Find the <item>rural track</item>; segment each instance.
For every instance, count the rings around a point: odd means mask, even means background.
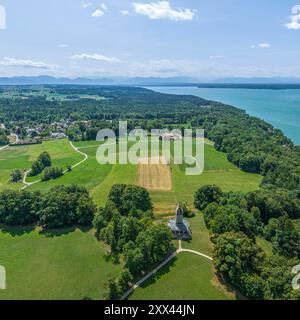
[[[121,298],[121,300],[125,300],[142,284],[161,269],[171,261],[179,254],[185,252],[195,254],[199,256],[203,257],[213,262],[213,258],[200,252],[192,250],[182,248],[182,241],[178,239],[178,250],[176,251],[163,262],[152,271],[145,276],[132,286]]]
[[[72,165],[72,169],[73,169],[80,165],[86,161],[87,161],[89,157],[88,156],[88,155],[83,152],[78,149],[80,148],[75,147],[72,142],[73,141],[69,141],[70,144],[73,149],[78,153],[84,156],[85,158],[81,161],[73,166]]]
[[[77,167],[89,159],[88,155],[82,152],[77,148],[73,145],[72,141],[69,141],[70,144],[73,149],[78,153],[84,156],[84,159],[77,163],[71,167],[73,169]],[[21,190],[24,190],[33,185],[41,182],[42,181],[41,179],[30,183],[28,182],[26,182],[26,177],[27,179],[28,173],[32,170],[29,170],[25,172],[23,179],[23,184],[25,184],[26,185],[22,187]],[[68,170],[66,170],[62,172],[64,173],[64,174],[68,172]]]
[[[5,149],[9,147],[9,145],[4,145],[6,146],[0,147],[0,151]]]
[[[13,143],[11,144],[16,144],[19,140],[18,136],[15,134],[11,134],[12,137],[13,135],[16,139],[17,140]],[[0,147],[0,151],[5,149],[9,147],[11,145],[7,145]]]

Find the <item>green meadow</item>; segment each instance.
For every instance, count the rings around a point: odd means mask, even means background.
[[[166,213],[173,210],[174,205],[180,201],[192,205],[195,191],[200,187],[207,184],[215,184],[221,187],[225,191],[237,191],[248,192],[258,189],[262,178],[258,175],[243,172],[228,161],[226,157],[226,154],[216,151],[212,145],[205,143],[205,169],[201,176],[187,176],[185,173],[185,166],[171,164],[172,180],[173,186],[172,191],[150,191],[157,212]],[[137,179],[137,166],[129,164],[127,165],[100,165],[96,160],[97,142],[93,141],[75,143],[75,146],[82,152],[88,155],[88,160],[83,163],[59,179],[35,184],[27,189],[33,191],[35,190],[46,191],[57,185],[65,184],[63,185],[78,184],[84,186],[90,191],[96,203],[102,205],[105,203],[109,190],[113,184],[120,183],[126,183],[135,184]],[[16,189],[20,188],[23,184],[13,184],[9,182],[9,176],[11,171],[16,168],[26,171],[30,168],[32,163],[38,156],[41,152],[46,151],[50,154],[54,165],[66,169],[67,165],[74,165],[84,159],[84,156],[78,153],[72,148],[67,140],[55,140],[53,141],[47,141],[40,145],[21,147],[13,147],[0,151],[0,191],[9,188]],[[40,179],[40,176],[27,178],[27,182],[33,182]]]
[[[0,299],[81,299],[88,297],[95,299],[103,299],[103,285],[109,274],[118,274],[123,265],[115,265],[105,259],[106,246],[95,238],[92,230],[66,230],[45,235],[37,230],[26,229],[0,228],[0,265],[6,266],[8,279],[7,290],[0,292]],[[209,140],[205,145],[205,170],[201,176],[186,176],[184,165],[170,165],[173,187],[171,192],[150,191],[154,204],[157,223],[166,223],[168,217],[172,216],[177,202],[184,201],[193,207],[193,197],[196,190],[206,184],[216,184],[226,191],[240,191],[245,192],[258,189],[262,178],[258,175],[243,172],[228,161],[225,154],[215,150]],[[199,256],[189,253],[181,253],[177,258],[134,292],[130,299],[234,299],[236,295],[222,285],[216,276],[211,262]],[[36,183],[26,190],[31,191],[39,190],[44,192],[57,185],[65,185],[76,184],[84,186],[89,190],[96,204],[104,205],[111,187],[117,183],[136,184],[138,171],[136,165],[99,165],[96,159],[98,143],[94,141],[73,143],[79,150],[89,156],[87,160],[57,180]],[[7,189],[21,189],[23,183],[13,184],[9,182],[10,171],[17,168],[27,171],[42,151],[46,151],[50,154],[54,166],[58,166],[66,169],[67,165],[73,166],[84,159],[83,155],[75,151],[66,139],[43,142],[41,145],[13,147],[0,151],[0,191]],[[198,251],[211,256],[213,247],[202,217],[198,212],[195,218],[189,219],[193,234],[193,240],[183,243],[184,248]],[[41,177],[31,177],[26,180],[31,183]],[[261,243],[266,251],[270,250],[268,243]]]
[[[228,292],[220,283],[213,271],[213,264],[208,260],[194,254],[184,252],[181,253],[172,261],[139,287],[134,292],[129,298],[129,300],[230,300],[235,298],[234,294]]]
[[[5,266],[7,275],[7,290],[0,290],[0,300],[14,299],[19,300],[27,299],[34,300],[50,300],[55,299],[64,300],[68,299],[75,300],[80,300],[86,297],[94,299],[103,299],[103,286],[109,274],[118,275],[123,265],[116,265],[106,260],[105,253],[107,249],[104,244],[97,241],[92,230],[67,230],[53,231],[52,234],[45,234],[41,233],[37,230],[25,229],[0,229],[0,265]]]

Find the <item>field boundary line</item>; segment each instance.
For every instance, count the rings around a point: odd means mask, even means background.
[[[213,262],[213,258],[200,252],[194,250],[184,249],[182,247],[182,241],[178,239],[178,250],[177,250],[163,262],[152,271],[145,276],[133,285],[121,298],[121,300],[124,300],[128,298],[138,287],[161,269],[167,264],[172,261],[175,257],[181,253],[185,252],[195,254],[199,256],[203,257]]]

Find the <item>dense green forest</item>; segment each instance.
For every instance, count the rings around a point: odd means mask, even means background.
[[[300,235],[294,224],[295,218],[300,218],[300,205],[299,194],[278,189],[271,191],[263,189],[246,195],[239,193],[223,193],[219,187],[213,185],[200,188],[195,195],[195,207],[203,211],[205,223],[211,234],[211,239],[215,245],[214,252],[214,260],[217,270],[224,275],[227,281],[249,298],[257,300],[290,299],[299,299],[299,291],[293,290],[291,284],[293,276],[291,272],[292,268],[299,263],[300,255]],[[272,245],[272,254],[268,256],[256,243],[256,237],[266,238]]]
[[[70,86],[47,86],[47,90],[58,95],[76,96],[87,95],[103,97],[103,99],[50,100],[45,96],[35,96],[31,88],[19,88],[33,94],[25,99],[0,98],[0,122],[13,132],[29,126],[38,125],[47,126],[53,122],[70,119],[70,125],[67,132],[70,139],[94,140],[99,129],[108,127],[118,131],[118,120],[127,120],[129,130],[139,126],[147,130],[154,128],[204,128],[206,137],[214,142],[217,150],[226,153],[229,160],[244,171],[261,174],[264,178],[260,190],[248,194],[236,193],[225,193],[216,186],[206,186],[198,190],[195,196],[195,207],[203,212],[206,225],[210,231],[215,247],[214,259],[217,270],[236,288],[251,299],[299,299],[298,292],[291,290],[291,267],[299,263],[300,253],[300,234],[294,222],[300,218],[300,148],[295,146],[282,132],[264,121],[248,115],[242,110],[216,102],[208,101],[192,96],[169,95],[157,93],[142,88]],[[171,251],[170,236],[167,231],[152,224],[152,205],[148,193],[143,189],[123,185],[112,188],[107,206],[96,211],[86,190],[75,187],[70,189],[58,188],[44,195],[27,193],[4,192],[0,196],[0,222],[21,225],[28,223],[36,223],[45,227],[60,227],[75,224],[89,224],[93,222],[99,238],[110,245],[112,253],[125,259],[127,268],[120,281],[125,283],[126,288],[131,275],[138,275],[145,267],[145,263],[152,265],[163,260],[167,253]],[[144,238],[152,245],[157,240],[166,239],[166,246],[161,249],[157,259],[147,255],[149,248],[142,245]],[[256,244],[257,237],[266,238],[272,245],[272,256],[267,256]],[[116,281],[110,280],[109,297],[119,296]],[[73,203],[74,207],[65,209],[66,201]],[[89,126],[83,125],[82,120],[90,122]],[[62,210],[65,214],[59,215]]]
[[[8,143],[7,134],[6,130],[2,129],[0,129],[0,146],[6,145]]]
[[[300,150],[279,130],[262,120],[249,116],[242,110],[216,102],[209,101],[193,96],[167,95],[140,88],[108,87],[53,86],[46,89],[59,95],[87,95],[100,96],[106,98],[101,100],[83,99],[68,101],[50,101],[45,97],[37,96],[33,94],[26,99],[0,99],[0,123],[4,123],[8,129],[13,129],[36,125],[46,125],[62,119],[81,120],[89,120],[92,124],[88,128],[83,125],[70,126],[67,133],[71,139],[77,138],[91,140],[95,139],[98,129],[110,127],[118,131],[118,120],[127,120],[129,130],[138,126],[148,130],[154,128],[183,128],[188,127],[205,129],[207,137],[215,142],[216,149],[227,153],[229,160],[245,171],[262,174],[265,178],[263,184],[270,187],[274,186],[291,190],[298,189],[300,182]],[[22,88],[19,90],[31,90],[28,88]]]

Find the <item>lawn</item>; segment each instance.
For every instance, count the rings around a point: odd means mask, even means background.
[[[23,147],[11,147],[0,151],[0,192],[7,188],[12,189],[19,189],[23,185],[20,183],[10,183],[10,174],[13,169],[28,169],[30,166],[29,160],[28,147]]]
[[[192,240],[188,240],[182,241],[182,247],[185,249],[189,249],[194,250],[200,252],[209,256],[213,256],[213,245],[210,239],[209,231],[206,227],[204,221],[202,213],[197,211],[195,217],[191,218],[185,218],[190,225],[192,232]],[[175,213],[170,211],[170,214],[161,215],[156,215],[156,222],[159,223],[167,224],[171,216],[173,217]],[[173,244],[177,247],[179,246],[176,240]]]
[[[31,191],[36,190],[46,191],[53,187],[57,185],[66,185],[77,184],[85,187],[91,191],[102,183],[110,172],[112,168],[110,165],[102,166],[99,165],[96,160],[96,151],[97,147],[93,147],[80,150],[88,155],[88,160],[72,170],[72,172],[68,172],[62,177],[58,179],[39,183],[31,186],[27,190]],[[84,158],[84,157],[73,150],[73,153],[80,157],[78,162]],[[70,164],[74,164],[77,162],[73,162]]]
[[[173,214],[174,206],[179,202],[186,202],[192,207],[194,194],[199,187],[208,184],[215,184],[219,186],[225,191],[238,191],[247,192],[259,189],[262,177],[258,175],[243,172],[227,160],[226,154],[216,151],[211,144],[205,144],[205,169],[202,175],[196,176],[186,176],[183,166],[171,164],[170,166],[173,184],[172,191],[149,191],[154,203],[156,213],[169,213]],[[92,188],[91,192],[97,204],[102,205],[106,202],[107,195],[111,186],[116,183],[127,183],[138,184],[138,179],[137,175],[138,173],[137,166],[128,164],[130,165],[114,165],[103,181],[98,185]],[[96,153],[95,142],[80,142],[78,145],[84,153]],[[106,166],[95,164],[104,170]],[[96,162],[95,156],[94,161]]]
[[[190,225],[192,232],[192,240],[188,241],[183,241],[182,245],[184,249],[188,249],[195,250],[204,254],[211,256],[213,255],[213,245],[211,241],[210,240],[209,232],[205,225],[202,213],[197,212],[195,217],[193,218],[187,219],[187,220]]]
[[[105,260],[105,255],[106,247],[101,243],[97,241],[92,231],[72,230],[57,233],[50,237],[35,230],[10,229],[5,231],[0,231],[0,264],[6,268],[7,278],[7,290],[0,290],[0,300],[11,299],[27,299],[34,300],[39,299],[80,300],[86,297],[97,299],[103,299],[103,284],[107,279],[109,274],[118,275],[123,265],[115,265]]]
[[[65,170],[67,167],[67,165],[73,165],[77,163],[83,159],[83,156],[76,152],[74,150],[69,143],[68,139],[63,139],[57,140],[46,141],[41,144],[30,146],[28,151],[29,155],[29,159],[30,164],[35,161],[42,152],[46,151],[50,154],[52,161],[52,166],[57,167],[63,168]],[[36,177],[28,177],[27,180],[28,182],[32,182],[40,179],[41,175]]]
[[[103,297],[103,285],[109,273],[117,274],[123,265],[115,265],[104,260],[105,246],[97,241],[91,231],[72,230],[50,238],[36,231],[16,232],[9,230],[9,232],[0,232],[1,247],[0,252],[0,265],[6,266],[8,277],[8,289],[0,294],[0,299],[81,299],[87,296],[98,299]],[[184,200],[192,207],[194,192],[201,186],[207,184],[217,184],[225,191],[240,191],[245,192],[258,189],[261,179],[259,175],[244,173],[228,161],[225,154],[215,150],[211,144],[205,144],[205,172],[199,176],[185,176],[184,166],[170,165],[173,185],[171,191],[149,191],[154,203],[157,223],[166,223],[169,216],[173,216],[176,203]],[[212,263],[198,256],[188,253],[181,253],[177,258],[140,288],[132,295],[131,299],[234,299],[234,294],[228,292],[220,283],[214,273]],[[29,191],[39,190],[46,191],[57,185],[79,184],[88,188],[96,204],[104,205],[111,187],[116,183],[137,184],[137,165],[99,165],[96,159],[97,141],[74,143],[80,150],[88,155],[88,160],[59,179],[35,184],[28,188]],[[48,151],[52,157],[53,165],[65,168],[67,164],[73,165],[82,160],[83,156],[72,149],[67,140],[46,141],[41,145],[22,147],[12,147],[0,152],[0,190],[7,188],[19,189],[21,185],[8,183],[10,171],[15,168],[27,170],[42,151]],[[212,257],[213,247],[201,213],[197,213],[195,217],[189,220],[193,234],[193,240],[183,242],[183,248],[196,250]]]
[[[211,144],[205,144],[205,169],[202,175],[196,176],[187,176],[183,165],[170,165],[173,185],[171,191],[149,191],[154,203],[155,211],[162,214],[172,214],[176,203],[181,202],[187,202],[191,207],[193,204],[193,199],[195,191],[202,186],[208,184],[215,184],[221,187],[225,191],[235,191],[248,192],[258,189],[261,181],[262,177],[258,175],[243,172],[227,160],[226,154],[216,151]],[[89,159],[76,168],[71,172],[56,180],[35,184],[27,189],[33,191],[35,190],[46,191],[54,186],[64,184],[64,185],[77,184],[84,186],[89,190],[94,198],[95,202],[99,205],[105,204],[109,190],[113,184],[119,183],[138,184],[138,171],[136,165],[99,165],[96,159],[97,146],[100,142],[92,141],[74,143],[80,150],[88,155]],[[61,140],[47,141],[40,145],[29,146],[25,147],[13,147],[0,151],[0,191],[6,188],[20,189],[21,184],[13,184],[9,183],[9,176],[12,169],[17,168],[28,170],[33,162],[41,152],[48,151],[53,161],[53,165],[61,167],[65,169],[68,164],[73,165],[83,159],[83,156],[72,149],[67,140]],[[31,177],[27,180],[31,182],[36,180],[41,177]]]
[[[129,300],[227,300],[234,299],[235,295],[233,293],[229,293],[220,283],[214,272],[212,262],[199,256],[189,253],[184,252],[179,254],[176,258],[138,288],[135,291],[129,298]]]
[[[153,191],[150,192],[157,212],[163,213],[168,212],[172,212],[174,209],[174,204],[181,202],[187,202],[191,207],[193,204],[195,191],[202,186],[209,184],[215,184],[222,188],[223,191],[231,191],[250,192],[258,189],[262,179],[260,175],[248,173],[242,171],[227,160],[226,154],[215,150],[213,146],[209,144],[205,144],[205,161],[204,172],[198,176],[187,176],[185,173],[184,166],[171,165],[171,169],[173,177],[173,189],[171,192]]]
[[[10,174],[13,169],[19,169],[26,171],[30,169],[32,164],[42,152],[47,151],[50,155],[52,160],[53,166],[57,166],[66,169],[67,164],[73,165],[83,159],[83,156],[78,153],[76,153],[69,143],[67,139],[58,140],[46,141],[41,144],[26,146],[20,146],[10,147],[1,151],[0,152],[0,191],[7,189],[20,189],[23,185],[20,183],[14,184],[10,182]],[[26,181],[31,182],[40,179],[40,175],[36,177],[28,177]],[[40,190],[46,189],[42,184],[38,184]]]

